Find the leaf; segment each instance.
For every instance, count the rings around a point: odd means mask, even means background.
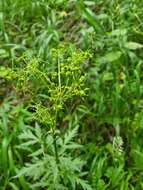
[[[79,183],[83,189],[84,190],[92,190],[91,186],[84,180],[78,178],[77,181],[78,185]]]
[[[3,19],[4,21],[4,16],[3,12],[0,12],[0,31],[3,31],[4,29],[4,24]]]
[[[40,127],[37,122],[35,125],[35,132],[38,138],[41,139],[42,137],[42,132]]]
[[[8,57],[8,54],[6,50],[4,49],[0,49],[0,56],[1,58],[5,58]]]
[[[110,37],[110,35],[113,36],[122,36],[126,35],[127,31],[126,29],[117,29],[112,31],[108,33],[107,33]]]
[[[110,52],[105,55],[104,56],[97,59],[97,62],[101,63],[112,62],[116,61],[117,60],[121,57],[122,53],[119,51],[113,51],[111,52]]]
[[[29,155],[29,156],[33,157],[41,155],[43,152],[43,150],[42,149],[38,149],[38,150]]]
[[[64,143],[65,145],[71,142],[76,135],[78,130],[78,126],[74,128],[66,133],[64,137]]]
[[[95,2],[93,1],[84,1],[84,4],[88,6],[94,6],[95,4]]]
[[[72,143],[64,146],[66,147],[64,148],[69,149],[78,149],[83,147],[83,146],[76,143]]]
[[[0,67],[0,77],[2,77],[2,78],[10,78],[10,75],[13,73],[13,70],[7,67],[4,67],[2,66]],[[0,54],[0,57],[1,57],[1,54]],[[1,53],[1,52],[0,52]]]
[[[26,140],[28,139],[31,140],[29,139],[37,141],[37,137],[29,130],[25,131],[23,133],[19,135],[19,139]]]
[[[25,176],[29,176],[33,178],[35,180],[36,180],[42,176],[45,170],[45,165],[43,164],[45,164],[43,160],[36,160],[36,162],[30,163],[26,163],[25,167],[24,167],[18,171],[17,175],[15,176],[16,178],[24,175]]]
[[[112,81],[114,79],[113,74],[114,73],[109,72],[105,72],[103,75],[103,81]]]
[[[102,30],[101,26],[97,20],[97,17],[95,15],[89,8],[85,7],[84,3],[81,1],[80,2],[80,6],[82,7],[80,7],[82,10],[82,14],[83,16],[94,29],[95,31],[102,32]]]
[[[30,141],[26,141],[25,143],[19,144],[21,145],[17,147],[23,148],[21,147],[25,147],[36,144],[38,142],[35,140],[28,140]]]
[[[9,182],[9,186],[13,189],[11,190],[19,190],[19,186],[18,188],[17,185],[15,183]]]
[[[128,42],[124,44],[126,45],[125,46],[127,49],[134,50],[143,48],[143,45],[139,43],[135,42]]]

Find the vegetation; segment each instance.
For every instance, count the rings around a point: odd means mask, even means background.
[[[139,0],[70,0],[0,0],[0,7],[0,121],[0,190],[121,190],[139,190],[143,189],[143,105],[143,55],[142,51],[143,45],[143,1]]]

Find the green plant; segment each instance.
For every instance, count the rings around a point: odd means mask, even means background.
[[[28,188],[25,178],[22,176],[18,179],[14,180],[13,178],[16,174],[19,167],[22,163],[23,159],[22,156],[22,152],[18,151],[17,147],[16,149],[16,144],[21,141],[18,140],[18,135],[26,128],[26,124],[25,123],[31,118],[31,114],[24,109],[22,105],[18,104],[17,100],[12,98],[11,99],[5,100],[5,102],[1,105],[0,112],[0,140],[1,144],[0,149],[0,158],[1,156],[0,163],[0,173],[1,171],[0,178],[1,179],[0,188],[3,190],[8,189],[6,188],[18,189],[20,185],[24,190]]]
[[[24,175],[29,177],[29,179],[32,179],[31,184],[31,190],[33,187],[42,188],[47,188],[52,190],[55,189],[76,189],[77,187],[81,187],[84,189],[90,190],[91,188],[86,181],[82,179],[86,174],[85,172],[82,172],[82,169],[85,164],[78,155],[78,151],[76,157],[74,152],[77,148],[79,152],[79,150],[83,147],[72,140],[77,134],[77,128],[70,130],[61,137],[60,131],[55,131],[56,139],[53,135],[52,131],[47,132],[45,129],[43,131],[37,123],[33,131],[31,128],[26,130],[18,137],[22,140],[22,144],[18,146],[19,149],[28,150],[31,162],[27,163],[18,173],[18,177]],[[56,149],[54,148],[56,143]],[[57,151],[56,153],[55,155],[55,151]]]
[[[72,48],[67,51],[66,46],[63,46],[58,49],[53,49],[53,61],[50,70],[45,70],[47,69],[45,65],[41,66],[39,59],[31,59],[26,65],[19,68],[17,67],[15,71],[7,73],[3,77],[9,76],[10,80],[14,77],[16,81],[13,85],[16,85],[17,92],[23,92],[23,95],[27,97],[29,92],[30,105],[28,102],[28,109],[34,109],[33,116],[33,120],[36,120],[42,124],[45,130],[41,130],[38,126],[34,129],[35,136],[31,127],[27,132],[25,128],[24,131],[20,136],[20,140],[23,140],[27,141],[18,147],[21,148],[25,145],[24,150],[30,150],[35,152],[31,154],[33,158],[31,163],[27,163],[27,167],[18,172],[18,176],[25,174],[34,180],[38,181],[34,186],[41,187],[46,187],[52,189],[60,189],[68,187],[75,189],[79,184],[84,189],[91,189],[87,182],[81,178],[87,173],[81,172],[84,162],[78,158],[74,158],[75,155],[71,154],[72,150],[81,146],[71,141],[75,134],[77,129],[74,129],[64,136],[64,141],[62,139],[57,131],[59,121],[62,120],[62,111],[66,109],[65,103],[70,104],[76,97],[85,96],[86,89],[84,87],[85,78],[80,69],[81,62],[85,60],[89,54],[81,51],[77,51]],[[51,149],[51,155],[47,153],[48,149]],[[68,148],[71,150],[70,154],[67,152]],[[34,147],[39,147],[36,151]],[[33,147],[29,147],[27,146],[33,145]],[[39,171],[41,167],[41,173]]]
[[[114,189],[125,190],[139,190],[143,188],[142,155],[142,137],[143,113],[142,99],[143,95],[142,74],[143,55],[142,51],[143,45],[143,19],[142,10],[143,2],[139,0],[85,0],[55,0],[0,0],[0,7],[0,123],[0,189],[6,190],[29,189],[81,189],[110,190]],[[74,136],[65,147],[65,139],[70,136]],[[53,171],[52,166],[46,164],[49,159],[57,170]],[[41,170],[43,176],[50,174],[47,180],[39,176]],[[43,164],[43,169],[36,168],[38,164]],[[28,172],[33,166],[35,173]],[[33,187],[36,181],[38,187]],[[62,162],[64,156],[65,162]]]

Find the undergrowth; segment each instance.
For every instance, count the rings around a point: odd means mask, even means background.
[[[143,45],[143,21],[142,10],[143,2],[138,0],[107,0],[103,1],[93,0],[88,1],[78,0],[0,0],[0,7],[0,124],[0,190],[7,190],[67,190],[141,190],[143,186],[143,153],[142,149],[143,117],[143,87],[142,83],[143,79],[142,69],[143,59],[142,49]]]

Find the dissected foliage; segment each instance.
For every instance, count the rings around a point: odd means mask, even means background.
[[[139,0],[86,0],[14,0],[0,0],[0,7],[0,124],[0,189],[5,190],[32,190],[81,190],[139,190],[143,188],[143,153],[142,149],[143,115],[142,99],[143,95],[143,76],[142,72],[143,56],[142,50],[143,46],[143,24],[143,16],[142,11],[143,1]]]

